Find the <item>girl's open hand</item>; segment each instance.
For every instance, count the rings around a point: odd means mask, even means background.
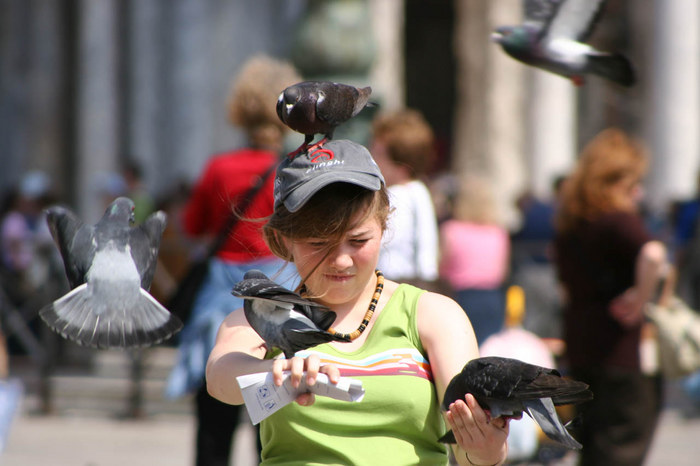
[[[509,431],[509,419],[501,417],[493,419],[478,404],[473,395],[467,394],[464,400],[458,400],[451,404],[446,414],[446,418],[454,434],[457,444],[469,455],[469,461],[475,464],[481,464],[488,465],[497,464],[504,460],[506,455],[506,441]],[[498,451],[500,455],[496,458],[492,457],[494,451]]]

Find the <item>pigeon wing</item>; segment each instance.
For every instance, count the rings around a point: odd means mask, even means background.
[[[356,103],[360,97],[360,92],[353,86],[337,83],[323,82],[318,84],[322,93],[316,103],[316,114],[318,118],[334,128],[336,126],[350,119],[354,114]]]
[[[330,333],[316,329],[303,328],[301,329],[289,329],[285,330],[286,344],[287,347],[284,351],[287,358],[293,356],[297,351],[301,351],[318,345],[335,341],[346,341]]]
[[[75,288],[85,282],[85,275],[91,266],[95,251],[94,227],[83,223],[71,210],[61,206],[52,206],[46,210],[46,219],[51,233],[63,259],[65,271],[71,288]]]
[[[556,371],[542,368],[542,370],[533,380],[521,382],[513,389],[513,396],[520,399],[551,398],[556,405],[571,404],[579,403],[588,400],[592,398],[592,394],[585,383],[561,377]]]
[[[167,222],[167,215],[162,211],[157,211],[149,216],[142,224],[135,228],[129,229],[129,238],[128,240],[132,258],[141,277],[141,287],[149,291],[156,267],[161,238]]]
[[[310,302],[312,305],[296,305],[295,309],[305,315],[309,319],[319,328],[326,330],[333,324],[337,316],[335,312],[325,306]]]
[[[605,0],[565,0],[557,11],[555,16],[551,21],[547,35],[547,39],[566,38],[577,41],[584,41],[589,37],[599,18]]]
[[[524,20],[523,24],[530,29],[540,31],[540,34],[544,34],[564,0],[523,0],[523,8]]]
[[[241,298],[251,297],[291,304],[322,307],[322,306],[307,299],[303,298],[298,294],[272,281],[268,277],[258,270],[251,270],[245,274],[244,279],[235,284],[232,290],[232,294]]]
[[[468,379],[473,380],[477,387],[490,397],[505,399],[512,397],[536,378],[542,368],[515,359],[499,357],[485,357],[471,361],[465,369]]]

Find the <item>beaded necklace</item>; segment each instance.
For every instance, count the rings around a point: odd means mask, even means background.
[[[377,281],[376,288],[371,300],[367,311],[359,327],[351,333],[347,334],[339,332],[332,327],[329,327],[327,331],[335,336],[352,341],[359,337],[364,331],[368,325],[372,317],[384,287],[384,277],[381,271],[375,270]],[[305,290],[305,286],[302,289],[302,295]]]

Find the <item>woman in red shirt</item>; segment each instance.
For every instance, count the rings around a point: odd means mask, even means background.
[[[273,213],[273,190],[274,172],[282,147],[283,135],[287,129],[277,117],[274,105],[280,92],[300,79],[291,65],[264,57],[257,57],[250,60],[241,71],[233,87],[228,103],[229,120],[245,131],[249,141],[248,147],[215,155],[207,164],[202,175],[195,185],[183,214],[183,230],[191,236],[212,240],[225,228],[232,214],[239,217],[228,238],[209,262],[208,272],[195,300],[190,317],[179,337],[179,358],[169,378],[166,394],[173,399],[196,391],[197,433],[196,462],[197,466],[228,465],[233,433],[238,422],[239,407],[221,403],[208,395],[204,382],[204,370],[209,353],[213,347],[219,325],[231,311],[242,306],[242,300],[233,296],[231,290],[234,284],[243,279],[245,272],[251,269],[259,269],[269,276],[277,276],[285,264],[270,252],[262,238],[262,220]],[[266,175],[265,181],[243,213],[236,208],[250,190]]]

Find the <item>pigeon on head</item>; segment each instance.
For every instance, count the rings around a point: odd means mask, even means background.
[[[331,333],[327,331],[335,320],[336,314],[327,307],[307,299],[279,285],[257,270],[250,270],[244,275],[244,279],[234,286],[231,294],[244,299],[244,311],[246,318],[251,326],[265,342],[269,349],[280,348],[288,360],[297,352],[317,345],[333,341],[348,342],[349,338]]]
[[[635,84],[635,76],[630,62],[622,54],[599,51],[585,42],[590,35],[599,18],[605,0],[522,0],[525,20],[523,24],[512,26],[500,26],[492,35],[492,41],[499,43],[508,55],[526,64],[569,78],[577,85],[583,85],[587,74],[594,74],[626,87]]]
[[[161,211],[152,214],[140,226],[132,227],[134,204],[129,198],[119,197],[108,206],[102,218],[94,225],[86,225],[70,210],[59,205],[46,209],[47,221],[52,235],[60,251],[71,290],[67,294],[40,310],[40,316],[53,329],[65,337],[81,345],[102,348],[121,348],[149,346],[168,338],[182,327],[182,323],[148,293],[155,271],[160,241],[166,222],[166,215]]]
[[[358,114],[366,106],[377,105],[369,101],[371,87],[358,88],[350,85],[326,81],[305,81],[288,87],[282,91],[278,99],[276,109],[280,120],[291,129],[305,135],[305,142],[288,156],[293,157],[302,152],[319,148],[326,142],[332,139],[336,127]],[[309,147],[316,134],[320,134],[324,136],[320,141]]]

